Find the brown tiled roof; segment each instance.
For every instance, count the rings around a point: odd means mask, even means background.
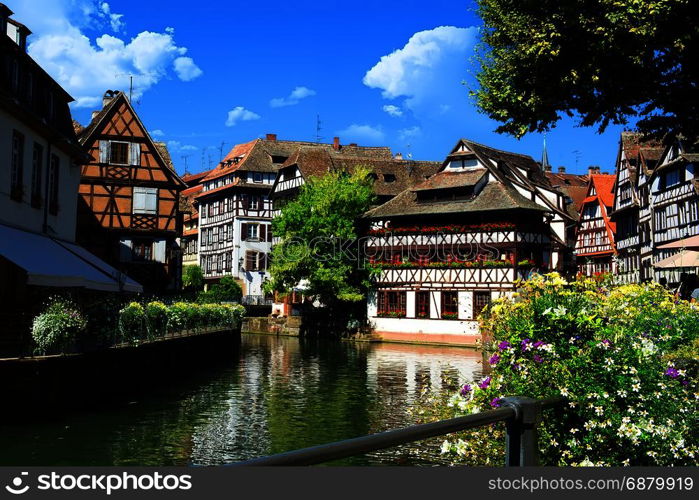
[[[428,179],[420,183],[413,188],[414,191],[419,191],[460,187],[473,186],[486,174],[487,169],[483,168],[479,168],[476,170],[461,172],[454,172],[442,171],[432,176]]]
[[[589,178],[587,174],[581,175],[558,172],[544,172],[552,186],[570,198],[573,202],[568,207],[568,212],[573,218],[577,220],[584,200],[587,195]]]
[[[76,136],[79,135],[84,128],[79,122],[73,119],[72,122],[73,128],[75,132]]]
[[[546,209],[522,196],[514,188],[510,188],[499,182],[487,183],[482,190],[473,198],[469,200],[449,201],[418,201],[418,192],[410,189],[406,190],[391,200],[367,212],[363,217],[372,218],[382,218],[392,216],[436,214],[470,213],[479,212],[488,212],[517,209],[527,209],[545,213]]]
[[[174,165],[172,161],[171,156],[167,147],[166,143],[162,142],[154,142],[154,144],[164,161],[169,168],[174,171]]]
[[[190,187],[192,187],[200,184],[200,183],[212,170],[208,170],[203,172],[192,174],[186,174],[182,176],[182,180]]]

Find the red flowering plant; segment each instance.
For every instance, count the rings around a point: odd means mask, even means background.
[[[442,313],[441,318],[447,320],[454,320],[458,319],[458,313]]]
[[[515,229],[515,224],[507,222],[495,222],[491,223],[486,223],[470,225],[461,225],[453,224],[438,226],[411,226],[385,227],[373,229],[369,231],[369,235],[400,234],[422,234],[445,233],[453,234],[455,233],[478,232],[485,232],[511,230]]]

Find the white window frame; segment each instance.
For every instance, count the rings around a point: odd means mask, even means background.
[[[135,214],[158,215],[158,188],[136,186],[133,188],[132,199],[132,213]]]

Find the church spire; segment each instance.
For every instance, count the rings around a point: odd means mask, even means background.
[[[541,163],[542,170],[546,172],[551,170],[551,166],[549,162],[546,144],[546,138],[544,135],[543,144],[543,149]]]

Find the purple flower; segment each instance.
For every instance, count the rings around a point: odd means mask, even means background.
[[[528,339],[524,339],[521,343],[521,348],[522,352],[524,352],[529,349],[529,347],[531,343],[530,339],[526,338]]]
[[[665,375],[669,376],[672,378],[676,378],[680,375],[679,374],[677,369],[673,367],[669,367],[665,373]]]
[[[500,351],[503,351],[507,349],[512,346],[511,345],[510,342],[506,341],[503,341],[499,343],[498,347]]]
[[[537,349],[541,346],[546,344],[542,341],[538,341],[534,343],[532,347],[536,349]]]
[[[492,365],[496,365],[499,361],[501,359],[499,355],[497,354],[495,354],[489,358],[489,363]]]
[[[464,397],[465,397],[470,393],[472,389],[470,385],[469,384],[465,384],[461,389],[460,391],[460,395]]]
[[[498,397],[496,397],[492,399],[490,403],[491,407],[492,407],[496,408],[501,406],[502,398]]]
[[[607,339],[605,339],[600,342],[603,344],[609,345],[612,343]]]
[[[538,363],[542,363],[544,361],[542,357],[537,354],[536,353],[533,357],[534,361]]]
[[[484,379],[478,384],[478,387],[482,389],[486,389],[489,385],[491,381],[491,377],[489,376]]]
[[[688,384],[688,380],[683,380],[682,383],[682,385],[687,386]]]

